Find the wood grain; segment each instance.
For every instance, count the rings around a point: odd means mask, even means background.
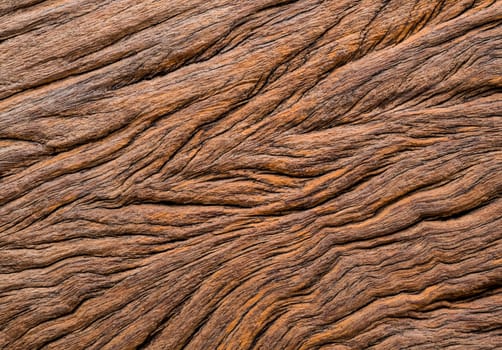
[[[468,0],[243,0],[102,0],[0,0],[0,349],[15,349],[487,349],[502,347],[502,1]]]

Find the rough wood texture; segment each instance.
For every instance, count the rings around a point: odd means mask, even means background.
[[[327,1],[137,0],[0,0],[0,349],[405,349],[491,349],[502,348],[502,1],[466,0],[331,0]]]

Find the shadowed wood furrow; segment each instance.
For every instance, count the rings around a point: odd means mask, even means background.
[[[23,0],[0,2],[0,349],[449,349],[494,349],[502,347],[502,1],[473,0],[372,0],[286,1]]]

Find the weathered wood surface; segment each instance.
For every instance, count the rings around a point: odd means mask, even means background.
[[[502,347],[502,26],[502,1],[474,0],[332,0],[328,1],[134,0],[1,0],[0,11],[0,349],[300,349],[493,349]]]

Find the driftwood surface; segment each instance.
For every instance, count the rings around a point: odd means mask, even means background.
[[[501,349],[502,338],[502,1],[466,0],[273,0],[0,0],[0,349],[360,349]]]

